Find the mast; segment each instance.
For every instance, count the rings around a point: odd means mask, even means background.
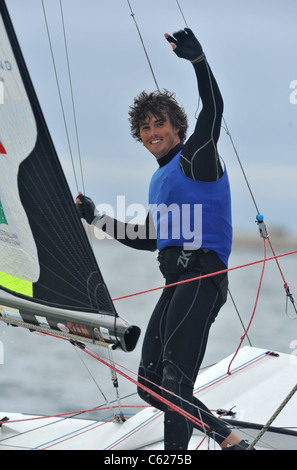
[[[132,350],[135,346],[140,333],[139,328],[130,325],[120,318],[115,308],[82,224],[77,215],[74,202],[41,109],[4,0],[0,0],[0,56],[6,65],[0,68],[0,77],[4,90],[4,102],[0,107],[0,270],[0,302],[6,306],[0,316],[11,323],[19,316],[18,321],[39,327],[40,322],[48,328],[62,332],[67,331],[83,338],[87,337],[93,341],[121,346],[125,350]]]

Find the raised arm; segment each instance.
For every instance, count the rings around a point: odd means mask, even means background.
[[[220,132],[223,109],[223,100],[219,88],[203,52],[202,46],[194,35],[192,31],[187,28],[185,30],[174,33],[172,37],[166,33],[165,37],[171,43],[173,50],[179,58],[183,58],[190,61],[193,65],[197,79],[199,95],[200,95],[203,107],[198,117],[194,132],[185,144],[181,156],[181,167],[184,173],[191,178],[203,181],[215,181],[222,175],[222,170],[217,149],[217,143],[219,138]]]

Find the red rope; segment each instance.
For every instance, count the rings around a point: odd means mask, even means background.
[[[26,422],[37,420],[47,419],[52,418],[60,418],[72,415],[73,418],[76,415],[97,411],[102,411],[109,410],[112,408],[117,409],[119,405],[115,405],[111,406],[95,407],[93,408],[75,411],[61,413],[49,415],[35,416],[30,418],[26,418],[11,420],[12,419],[6,420],[0,420],[0,425],[4,424],[8,424]],[[121,405],[122,408],[145,408],[149,407],[149,405]]]
[[[87,348],[86,347],[82,350],[103,364],[109,367],[116,372],[125,378],[130,381],[135,385],[139,387],[168,406],[174,411],[178,412],[203,429],[210,427],[184,410],[150,389],[136,380],[126,374],[113,365],[109,363],[104,359]]]
[[[80,348],[86,353],[100,362],[106,366],[110,367],[113,370],[118,373],[131,382],[135,385],[141,388],[168,406],[174,411],[178,412],[196,424],[203,429],[210,427],[184,410],[163,397],[144,385],[143,385],[125,373],[121,371],[116,367],[98,355],[93,352],[84,345],[84,348]],[[68,339],[51,333],[44,332],[43,334],[49,336],[67,341],[69,341]],[[73,414],[73,412],[68,412],[57,415],[53,415],[53,417],[63,416]],[[46,417],[43,416],[39,417],[30,418],[27,420],[41,419]],[[175,395],[171,392],[166,390],[159,386],[160,390],[165,390],[168,394]],[[140,377],[149,382],[153,385],[157,385],[142,377]],[[130,373],[133,373],[123,366],[120,366],[125,369]],[[96,407],[92,410],[84,410],[87,411],[95,411]],[[116,361],[112,361],[114,365]],[[75,342],[71,344],[75,345]],[[110,407],[106,407],[107,410]],[[12,421],[8,421],[11,423]]]
[[[201,279],[210,277],[229,272],[239,269],[251,266],[269,261],[278,259],[278,258],[290,255],[297,253],[297,249],[292,251],[277,255],[274,254],[273,256],[247,263],[223,270],[195,277],[174,283],[166,285],[160,286],[146,290],[126,295],[112,299],[112,301],[116,301],[148,293],[166,288],[176,286],[185,283],[190,282]]]
[[[194,395],[195,395],[207,389],[208,388],[220,383],[228,378],[232,375],[232,376],[237,373],[240,372],[250,366],[255,364],[261,360],[273,354],[273,351],[269,351],[260,356],[236,368],[229,374],[226,372],[225,374],[218,378],[205,385],[200,387],[194,391]]]
[[[65,437],[65,438],[58,440],[58,439],[54,442],[44,447],[41,446],[36,449],[41,448],[41,450],[46,450],[52,447],[54,447],[67,441],[77,437],[98,428],[107,423],[113,421],[113,418],[110,419],[103,422],[98,423],[95,425],[91,427],[78,432],[73,433],[73,435]]]
[[[246,337],[250,327],[254,318],[258,302],[263,279],[266,262],[266,255],[267,251],[266,248],[266,242],[265,238],[263,238],[264,244],[264,260],[261,275],[254,306],[253,310],[248,326],[245,331],[244,335],[241,338],[240,342],[236,351],[234,355],[229,364],[227,372],[228,375],[231,375],[230,369],[233,362],[238,353],[239,349],[240,349],[245,338]]]
[[[287,283],[281,268],[277,258],[276,256],[275,259],[277,265],[281,276],[284,283],[284,288],[287,295],[288,296],[290,296],[290,289],[288,283]],[[272,252],[275,257],[275,254],[275,253],[271,243],[270,238],[267,233],[267,238]]]
[[[277,257],[278,258],[297,253],[297,250],[292,251],[277,255],[275,253],[270,242],[269,237],[267,237],[273,254],[273,256],[266,258],[266,244],[264,238],[264,259],[258,260],[231,268],[212,273],[207,274],[171,284],[150,289],[116,298],[112,300],[114,301],[166,288],[174,286],[188,282],[217,275],[257,264],[263,263],[262,271],[253,312],[249,324],[231,361],[228,368],[227,375],[231,375],[230,368],[248,332],[254,317],[260,293],[266,262],[274,259],[276,261],[283,279],[285,290],[288,286],[278,263]],[[208,426],[201,421],[197,419],[189,413],[167,400],[163,397],[140,383],[103,359],[85,347],[83,350],[88,354],[103,364],[111,368],[130,381],[170,407],[201,427],[208,428]],[[20,420],[14,420],[8,422],[10,423],[31,420],[42,419],[47,418],[44,416]],[[50,416],[47,417],[60,417],[73,414],[73,412],[69,412]],[[50,333],[46,333],[47,335],[66,340],[68,339]],[[82,412],[98,410],[104,408],[93,408],[93,409],[79,411]],[[1,422],[0,424],[5,424],[5,421]]]

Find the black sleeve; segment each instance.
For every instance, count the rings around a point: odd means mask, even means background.
[[[151,215],[149,211],[145,222],[143,225],[137,224],[133,224],[122,222],[108,216],[101,219],[96,223],[96,227],[102,230],[116,240],[129,247],[140,250],[153,251],[157,250],[157,240],[156,233]]]
[[[204,181],[215,181],[221,176],[222,172],[217,149],[217,143],[219,138],[223,111],[223,100],[216,81],[206,59],[194,65],[194,67],[197,79],[199,92],[203,107],[198,117],[194,132],[185,144],[181,156],[181,168],[186,175],[193,179]]]

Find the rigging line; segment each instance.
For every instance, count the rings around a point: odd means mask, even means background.
[[[81,153],[80,142],[78,128],[75,103],[74,96],[72,81],[72,77],[69,57],[68,49],[68,44],[67,40],[65,24],[62,0],[60,0],[60,8],[62,25],[63,29],[64,45],[65,49],[66,59],[68,74],[69,84],[71,99],[74,124],[77,145],[80,174],[82,185],[83,192],[85,195],[86,191],[84,177]],[[86,230],[91,247],[93,244],[91,234],[91,230],[89,225],[87,225]],[[77,189],[78,191],[78,187],[74,165],[73,162],[73,170],[75,174]]]
[[[134,383],[132,376],[133,375],[137,376],[137,378],[142,380],[151,385],[158,388],[161,392],[164,391],[169,394],[173,397],[178,398],[183,402],[186,403],[198,411],[199,417],[200,422],[201,420],[201,427],[205,432],[205,427],[209,427],[205,424],[204,424],[201,416],[201,412],[200,408],[196,405],[170,391],[148,379],[130,370],[126,367],[116,362],[112,358],[108,358],[110,362],[108,366],[110,368],[111,372],[116,374],[117,372],[121,374],[120,367],[122,370],[122,375],[126,378]],[[94,353],[90,356],[96,359],[100,362],[100,358],[107,360],[99,353],[96,354]],[[81,349],[88,354],[88,350],[91,354],[93,352],[87,347]],[[141,383],[137,381],[134,382],[139,386],[142,387]],[[120,407],[118,402],[118,407],[121,412]],[[124,369],[126,372],[124,375]],[[131,375],[126,375],[126,373],[129,374]],[[111,351],[111,348],[108,349]],[[149,388],[146,390],[150,390]]]
[[[182,17],[185,24],[188,29],[189,27],[184,14],[179,2],[179,0],[176,0],[177,5]],[[200,106],[200,102],[201,98],[198,90],[198,101],[197,108],[195,112],[194,116],[197,121],[198,118],[198,113]]]
[[[265,267],[266,265],[266,257],[267,259],[266,252],[267,248],[266,247],[266,241],[267,240],[263,239],[264,243],[264,260],[265,260],[263,264],[262,269],[260,280],[258,288],[255,302],[253,311],[247,328],[244,334],[241,338],[240,342],[237,349],[230,362],[228,367],[227,374],[231,374],[230,369],[233,362],[238,353],[239,349],[240,349],[254,318],[257,306],[263,279]]]
[[[57,424],[68,419],[71,419],[79,414],[89,412],[96,411],[96,409],[91,409],[87,410],[81,410],[77,412],[69,412],[52,415],[42,416],[38,416],[29,418],[17,419],[5,421],[0,421],[0,426],[5,425],[9,425],[14,423],[18,423],[35,421],[48,419],[53,418],[58,418],[57,420],[46,423],[36,427],[30,428],[24,431],[17,433],[17,437],[21,436],[38,431],[40,431],[45,428],[49,427],[53,427]],[[15,436],[8,436],[0,440],[0,443],[3,443],[4,441],[13,439]]]
[[[291,255],[297,253],[297,249],[292,251],[288,252],[255,261],[223,270],[215,272],[202,275],[203,276],[194,277],[190,279],[179,281],[175,283],[160,286],[146,290],[137,292],[112,299],[113,303],[115,301],[124,299],[148,293],[162,289],[168,288],[189,282],[192,282],[204,278],[210,277],[229,272],[239,269],[273,260],[282,257]]]
[[[236,156],[242,172],[244,178],[249,192],[252,200],[254,204],[257,214],[260,215],[260,212],[253,193],[249,182],[244,169],[236,147],[224,116],[222,118],[225,126],[226,127],[222,126],[225,130],[229,138]],[[294,299],[292,295],[289,290],[287,283],[285,281],[285,287],[287,295],[287,301],[289,297],[297,314],[297,308],[296,308]],[[143,40],[138,26],[135,19],[135,16],[132,10],[129,0],[127,0],[130,8],[131,14],[133,18],[137,28],[139,36],[144,47]],[[176,0],[181,14],[185,22],[186,26],[187,26],[186,20],[178,0]],[[144,50],[152,72],[154,79],[155,77],[145,46]],[[155,79],[156,84],[159,90],[159,88],[157,83]],[[235,310],[238,312],[238,309]],[[198,108],[196,112],[197,114]],[[199,103],[198,106],[199,108]]]
[[[296,393],[297,389],[297,383],[280,405],[275,412],[264,426],[260,432],[246,450],[252,450],[257,442],[259,441],[262,436],[268,429],[272,423],[280,413],[287,404],[294,394]]]
[[[46,450],[50,448],[65,442],[69,440],[77,437],[88,432],[92,431],[97,428],[102,426],[107,422],[112,421],[110,417],[109,417],[105,419],[107,420],[100,420],[90,424],[85,425],[73,431],[68,432],[68,433],[52,439],[52,440],[39,445],[37,447],[30,449],[33,450]]]
[[[222,116],[224,126],[222,126],[225,130],[226,133],[229,137],[232,146],[240,167],[247,186],[249,192],[257,213],[256,219],[258,219],[258,216],[261,216],[257,203],[252,190],[238,152],[227,124],[226,120],[224,116]],[[297,314],[297,308],[292,294],[281,269],[277,257],[275,260],[279,270],[284,283],[284,288],[286,292],[287,297],[286,306],[286,314],[287,312],[287,308],[288,298],[291,302],[296,314]],[[266,227],[265,226],[266,237],[268,240],[273,256],[275,253],[271,241],[266,231]],[[184,19],[184,16],[181,9],[181,12]]]
[[[290,288],[285,278],[281,268],[279,262],[277,258],[275,258],[276,263],[283,281],[284,283],[284,287],[286,294],[286,312],[287,316],[291,319],[296,319],[297,317],[293,318],[289,316],[287,312],[288,308],[288,300],[289,298],[291,302],[296,315],[297,315],[297,309],[295,301],[290,291]],[[275,254],[275,253],[271,243],[269,235],[267,235],[268,243],[269,241],[270,248],[273,254],[274,256]]]
[[[248,360],[244,363],[241,364],[237,366],[232,369],[231,374],[229,374],[226,372],[219,376],[213,379],[206,383],[199,386],[195,389],[194,390],[194,395],[206,390],[209,388],[214,386],[236,374],[242,371],[250,366],[254,365],[260,361],[261,361],[267,357],[274,354],[274,352],[272,351],[267,351],[263,353],[262,353],[255,357]]]
[[[225,126],[226,127],[222,126],[229,137],[232,146],[239,164],[241,170],[244,178],[251,197],[254,205],[258,215],[260,212],[254,196],[243,166],[236,147],[233,140],[232,136],[230,132],[224,116],[223,117],[223,121]]]
[[[26,418],[12,420],[6,421],[0,421],[0,425],[12,424],[13,423],[27,422],[52,418],[57,418],[62,417],[58,420],[41,426],[40,427],[28,430],[22,433],[23,434],[39,429],[43,427],[50,426],[62,420],[68,419],[68,417],[73,418],[73,417],[83,413],[95,411],[102,411],[108,409],[108,407],[97,407],[89,409],[68,412],[51,415]],[[239,372],[246,368],[250,365],[253,365],[257,362],[273,353],[271,351],[267,351],[267,352],[247,361],[246,363],[241,364],[232,370],[232,374]],[[197,388],[194,392],[194,395],[208,388],[229,377],[226,373],[216,379]],[[117,363],[117,366],[121,367],[129,372],[131,372],[123,366]],[[97,353],[97,356],[92,356],[96,359],[100,360],[100,357]],[[132,405],[124,405],[127,407],[138,407],[138,405],[130,406]],[[106,419],[104,417],[103,421]]]
[[[90,349],[82,348],[87,354],[111,368],[113,368],[119,373],[130,381],[138,385],[138,382],[134,380],[130,377],[115,367],[115,364],[108,364],[105,360],[105,358],[100,357],[100,355],[93,353]],[[175,409],[182,414],[187,418],[195,422],[200,426],[201,426],[200,420],[199,420],[183,410]],[[250,364],[246,363],[232,370],[232,374],[237,372],[243,368],[247,367]],[[14,422],[25,421],[30,421],[33,419],[44,419],[45,417],[37,417],[26,419],[21,420],[17,420]],[[74,412],[77,414],[83,412],[92,411],[99,408],[96,407],[95,409],[87,410],[82,410],[79,412]],[[73,412],[67,412],[69,413],[64,413],[57,415],[53,416],[63,416],[75,413]],[[165,398],[164,400],[163,397],[158,395],[157,397],[160,397],[161,401],[165,402]],[[131,372],[123,366],[116,364],[129,372]],[[55,336],[49,333],[45,333],[49,336]],[[254,363],[254,361],[250,359],[249,363]],[[228,374],[225,374],[224,378],[228,378]],[[146,387],[139,384],[142,388],[146,389]],[[269,350],[264,356],[270,354]],[[203,423],[205,425],[202,427],[209,427]],[[255,360],[259,360],[259,358],[255,358]],[[206,384],[208,386],[212,384]],[[261,354],[260,358],[263,356]],[[52,416],[47,416],[48,418]],[[10,421],[11,423],[15,421]],[[147,389],[148,392],[150,389]],[[222,378],[219,379],[222,380]],[[61,338],[64,339],[66,338]]]
[[[255,203],[255,201],[251,190],[247,179],[242,165],[236,148],[233,142],[233,141],[232,137],[228,129],[228,132],[231,140],[231,142],[234,150],[240,165],[250,192]],[[243,322],[236,304],[229,288],[228,291],[229,294],[236,312],[241,324],[244,331],[246,331]],[[179,0],[176,0],[177,5],[187,28],[188,28],[188,24],[186,20],[185,16],[179,2]],[[198,119],[198,112],[200,104],[200,93],[199,96],[197,109],[195,113],[195,118]],[[210,73],[208,63],[206,62],[208,73]],[[251,342],[247,334],[247,338],[250,345],[251,345]],[[228,128],[226,123],[224,117],[223,115],[223,117],[227,130]],[[259,213],[258,209],[257,212]]]
[[[252,346],[252,344],[249,337],[247,333],[247,330],[244,324],[238,309],[234,299],[229,288],[228,287],[228,292],[234,307],[238,317],[243,329],[246,334],[246,337],[250,346]]]
[[[194,395],[216,384],[245,369],[250,366],[255,364],[267,357],[275,353],[272,351],[267,351],[262,353],[255,357],[251,358],[245,362],[239,364],[235,366],[229,374],[227,372],[220,376],[205,384],[201,385],[194,390]],[[130,381],[136,384],[145,389],[140,383],[132,378],[132,374],[152,385],[158,388],[162,391],[165,391],[171,395],[180,398],[180,400],[189,405],[194,409],[198,410],[200,415],[200,409],[199,407],[157,384],[144,377],[140,376],[136,373],[130,370],[126,367],[114,361],[113,364],[108,364],[104,362],[102,363],[111,368],[115,368],[117,372]],[[96,353],[86,347],[82,349],[82,350],[101,363],[101,359],[106,360],[100,353]],[[202,429],[208,428],[208,425],[204,424],[201,418]],[[163,401],[161,395],[159,400]],[[51,335],[49,332],[48,334],[50,337]],[[149,387],[147,391],[150,391]]]
[[[117,415],[115,412],[115,420],[118,422],[123,422],[125,421],[124,414],[123,415],[121,400],[119,392],[119,384],[116,371],[112,368],[110,368],[112,382],[116,392],[117,405],[119,414]],[[112,354],[112,347],[111,345],[108,349],[108,355],[110,363],[110,364],[115,365],[114,362]]]
[[[57,71],[52,44],[46,12],[44,4],[44,0],[41,0],[42,4],[43,11],[44,17],[47,33],[49,44],[52,60],[55,75],[56,81],[59,97],[62,113],[68,144],[69,149],[71,158],[72,164],[77,190],[78,192],[78,183],[75,168],[72,150],[70,140],[67,124],[65,113],[60,86]]]
[[[206,428],[209,430],[209,426],[199,419],[195,417],[181,408],[171,402],[144,385],[122,371],[117,367],[120,367],[130,373],[132,372],[125,367],[115,362],[113,365],[107,363],[105,359],[97,353],[98,354],[94,353],[91,349],[87,348],[83,348],[83,351],[92,357],[105,365],[112,368],[122,376],[138,386],[149,393],[153,396],[171,407],[186,418],[195,423],[205,432]],[[206,387],[200,387],[200,390],[197,389],[195,393],[217,383],[225,378],[229,377],[264,358],[272,354],[272,351],[266,351],[265,353],[258,356],[250,360],[245,363],[241,364],[233,369],[230,374],[226,373],[220,377],[216,380],[211,383],[206,384]],[[194,405],[183,399],[181,400],[191,405],[195,408],[199,408]],[[171,395],[176,396],[171,392],[167,390],[165,391],[171,394]],[[161,386],[157,385],[159,389],[164,390]],[[144,379],[148,382],[153,384],[154,383],[146,379]],[[136,373],[132,373],[136,375]]]
[[[222,127],[225,129],[226,133],[229,137],[232,146],[236,156],[242,172],[247,185],[249,191],[253,202],[255,206],[256,210],[258,214],[260,213],[257,204],[247,177],[237,150],[225,119],[223,115],[223,120],[225,127]],[[179,9],[184,21],[186,26],[188,27],[187,20],[186,22],[185,16],[181,7],[178,0],[176,0]]]
[[[92,408],[80,410],[61,413],[55,414],[38,416],[34,416],[29,418],[15,419],[4,420],[0,420],[0,426],[5,425],[16,423],[29,422],[33,421],[44,420],[52,418],[61,418],[56,421],[51,422],[43,425],[37,428],[27,430],[21,433],[22,434],[32,432],[37,429],[41,429],[43,427],[50,426],[55,424],[64,420],[71,419],[81,414],[99,411],[104,411],[110,408],[107,406],[104,407],[102,406]],[[142,408],[147,407],[150,405],[122,405],[128,408]],[[0,440],[0,442],[12,438],[8,436],[9,437]],[[129,395],[126,396],[129,397]]]
[[[171,407],[175,411],[187,418],[192,422],[196,424],[201,428],[201,423],[199,419],[196,418],[189,413],[173,403],[168,400],[161,395],[155,392],[136,380],[120,370],[116,367],[111,365],[104,359],[97,354],[93,353],[90,349],[84,347],[83,351],[106,366],[111,367],[120,375],[127,379],[135,385],[141,388],[155,398],[162,402],[166,405]],[[206,424],[203,425],[207,428],[210,427]]]
[[[66,33],[64,17],[62,2],[62,0],[60,0],[61,19],[62,21],[64,41],[66,56],[67,65],[69,81],[70,89],[72,104],[73,113],[75,129],[79,160],[81,177],[82,179],[82,183],[84,194],[85,192],[85,188],[83,171],[82,164],[80,144],[76,113],[75,103],[72,83],[70,62],[68,51],[68,47]]]
[[[290,317],[287,312],[288,308],[288,300],[289,298],[291,302],[296,315],[297,315],[297,309],[294,298],[290,291],[290,288],[285,278],[281,268],[278,260],[276,256],[275,259],[279,271],[281,276],[284,283],[284,287],[286,295],[286,315],[292,320],[297,318],[297,316],[294,318]],[[274,250],[265,224],[263,215],[262,214],[258,214],[256,218],[256,222],[257,222],[260,234],[260,235],[263,239],[267,239],[269,243],[271,251],[272,251],[273,255],[275,255],[275,251]]]
[[[178,0],[176,0],[176,2],[178,6],[179,9],[184,21],[187,28],[188,28],[188,25],[184,15],[182,9]]]
[[[120,367],[129,373],[133,373],[130,370],[112,360],[108,363],[106,358],[101,356],[98,352],[97,354],[83,344],[75,341],[70,341],[71,344],[78,347],[87,354],[114,371],[130,381],[131,382],[149,393],[153,396],[169,406],[174,410],[178,412],[191,421],[197,424],[200,428],[205,429],[210,427],[202,421],[168,400],[161,395],[158,394],[141,383],[134,379],[125,372],[121,371],[118,367]],[[174,393],[169,391],[158,385],[159,390],[164,390],[171,395],[176,396]],[[186,400],[179,397],[182,401],[189,404],[195,408],[199,408]],[[52,337],[56,337],[54,334],[46,332],[45,335]],[[147,379],[148,378],[140,377],[145,381],[155,385],[155,384]],[[60,337],[60,339],[67,340],[67,338]],[[132,374],[137,375],[136,372]]]
[[[111,404],[105,395],[103,391],[97,382],[80,353],[78,348],[75,347],[74,350],[75,348],[76,353],[84,366],[95,384],[95,385],[105,401],[106,406],[107,405],[114,416],[115,419],[116,415],[115,412]]]
[[[106,446],[103,450],[108,451],[106,450],[111,450],[115,448],[120,444],[124,442],[125,440],[130,438],[133,434],[142,430],[155,421],[159,419],[162,415],[160,411],[156,412],[158,413],[154,413],[154,415],[145,420],[144,420],[138,425],[137,425],[125,434],[124,434],[118,438],[110,444]]]
[[[142,37],[141,33],[136,20],[135,17],[135,15],[133,11],[129,0],[127,0],[128,5],[131,13],[131,16],[135,24],[140,40],[142,44],[143,48],[145,54],[151,71],[157,90],[160,90],[154,71],[150,60],[145,46],[144,41]]]
[[[147,392],[155,398],[169,406],[174,410],[198,426],[202,432],[206,432],[206,430],[210,431],[209,425],[208,425],[193,415],[162,396],[131,377],[116,367],[111,365],[106,362],[104,358],[97,354],[96,354],[91,350],[87,348],[83,348],[83,351],[95,359],[107,366],[114,368],[114,370],[122,376],[130,381]],[[187,403],[194,407],[198,409],[200,415],[200,409],[192,403],[179,397],[182,401]],[[158,385],[158,389],[164,390],[174,396],[176,395],[168,390],[165,389]],[[144,379],[148,382],[153,383],[147,379]],[[123,368],[127,370],[124,366],[119,366]],[[219,435],[219,433],[216,434]]]

